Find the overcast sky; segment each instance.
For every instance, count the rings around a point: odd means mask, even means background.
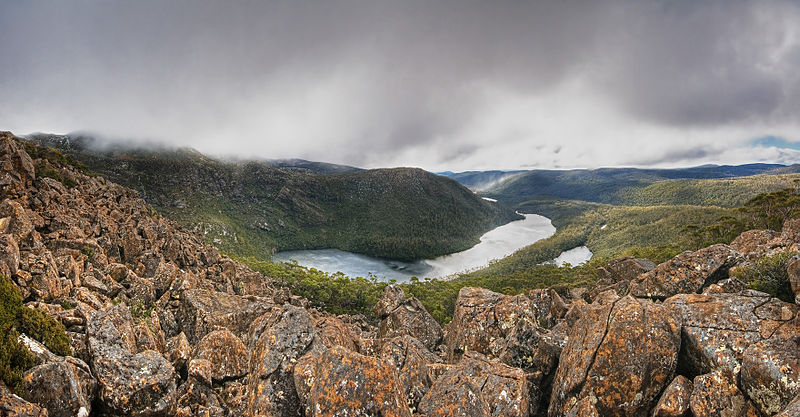
[[[628,166],[685,166],[709,163],[800,162],[800,5],[798,1],[427,1],[90,1],[33,1],[0,0],[0,129],[16,133],[90,131],[119,139],[154,140],[196,148],[207,153],[269,158],[297,157],[366,167],[417,166],[432,170],[445,170]]]

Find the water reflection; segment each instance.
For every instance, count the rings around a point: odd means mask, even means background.
[[[405,262],[375,258],[334,249],[287,251],[275,254],[273,261],[282,261],[295,260],[301,265],[332,273],[341,272],[350,277],[374,275],[381,280],[394,279],[398,281],[406,281],[413,276],[439,278],[484,267],[492,260],[499,259],[509,255],[517,250],[554,234],[555,229],[548,218],[533,214],[526,214],[525,219],[512,222],[489,231],[481,237],[480,243],[467,250],[433,259],[413,262]]]

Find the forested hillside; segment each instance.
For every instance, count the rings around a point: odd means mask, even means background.
[[[478,242],[480,236],[490,229],[521,217],[505,206],[485,201],[455,181],[417,169],[398,168],[394,169],[358,170],[327,164],[283,162],[294,169],[284,170],[259,161],[225,162],[210,158],[190,149],[137,149],[118,147],[99,148],[92,138],[45,135],[34,135],[27,139],[43,145],[53,146],[89,167],[92,171],[139,191],[146,201],[160,213],[202,233],[210,243],[229,253],[268,259],[275,250],[334,248],[380,257],[408,260],[433,257],[466,249]],[[346,171],[324,175],[298,171],[298,165],[305,170]]]

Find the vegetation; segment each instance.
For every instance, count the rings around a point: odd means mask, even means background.
[[[43,344],[54,353],[60,355],[71,355],[70,341],[62,324],[56,321],[43,312],[24,306],[21,295],[12,281],[4,276],[0,276],[0,378],[12,391],[19,393],[23,385],[22,373],[34,365],[34,359],[25,347],[20,344],[18,340],[20,333],[24,333]]]
[[[744,231],[755,229],[761,229],[780,230],[784,222],[790,219],[800,217],[800,191],[796,188],[787,188],[776,192],[761,194],[749,200],[742,206],[719,218],[714,222],[704,225],[689,225],[686,230],[690,232],[696,246],[706,246],[717,243],[728,243]]]
[[[399,285],[407,294],[417,297],[433,317],[441,324],[445,324],[451,320],[459,290],[466,286],[476,286],[511,295],[527,292],[535,288],[544,288],[557,285],[576,286],[586,285],[596,280],[596,268],[603,262],[599,259],[579,267],[559,267],[552,265],[540,265],[536,267],[536,273],[514,274],[500,277],[482,276],[465,277],[461,279],[450,281],[435,279],[421,279],[413,278],[408,282],[399,283],[378,281],[375,277],[347,277],[341,274],[328,274],[312,268],[308,268],[292,263],[277,264],[252,258],[238,258],[238,260],[276,280],[277,284],[287,286],[292,293],[307,298],[313,306],[335,314],[361,314],[374,323],[378,321],[372,310],[377,301],[382,297],[385,287],[391,283]]]
[[[796,253],[790,252],[786,252],[771,256],[762,258],[750,265],[742,268],[736,268],[731,273],[732,276],[747,284],[749,288],[768,293],[773,296],[790,303],[794,302],[794,294],[790,285],[787,267],[790,262]]]
[[[616,168],[589,170],[570,170],[566,171],[544,170],[527,171],[500,183],[485,191],[485,195],[515,206],[530,200],[556,199],[561,200],[576,200],[617,205],[713,205],[727,207],[736,207],[759,193],[776,191],[789,186],[799,175],[791,175],[800,171],[800,165],[787,167],[779,165],[752,164],[739,166],[714,166],[667,170],[651,169]],[[487,172],[487,176],[491,177],[492,172]]]
[[[38,136],[31,139],[43,144],[60,147],[65,154],[80,160],[93,170],[118,183],[136,189],[160,213],[202,233],[208,242],[229,253],[266,259],[276,250],[335,248],[378,257],[405,260],[429,258],[466,249],[477,243],[482,234],[495,227],[521,217],[503,205],[485,201],[453,180],[416,169],[355,170],[350,168],[295,161],[282,170],[262,162],[225,162],[214,160],[188,149],[142,151],[127,149],[114,149],[102,152],[92,150],[77,138],[64,139],[59,136]],[[308,172],[334,172],[325,175]]]

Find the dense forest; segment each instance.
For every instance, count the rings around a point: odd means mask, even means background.
[[[275,250],[334,248],[379,257],[403,260],[429,258],[466,249],[474,245],[486,231],[521,217],[508,207],[486,201],[453,180],[418,169],[404,168],[367,170],[295,160],[271,162],[252,161],[226,162],[210,158],[190,149],[152,149],[147,151],[121,147],[100,149],[91,138],[47,135],[32,135],[28,139],[40,144],[57,147],[69,158],[73,158],[104,177],[139,191],[144,199],[159,213],[203,234],[208,242],[232,254],[268,259]]]

